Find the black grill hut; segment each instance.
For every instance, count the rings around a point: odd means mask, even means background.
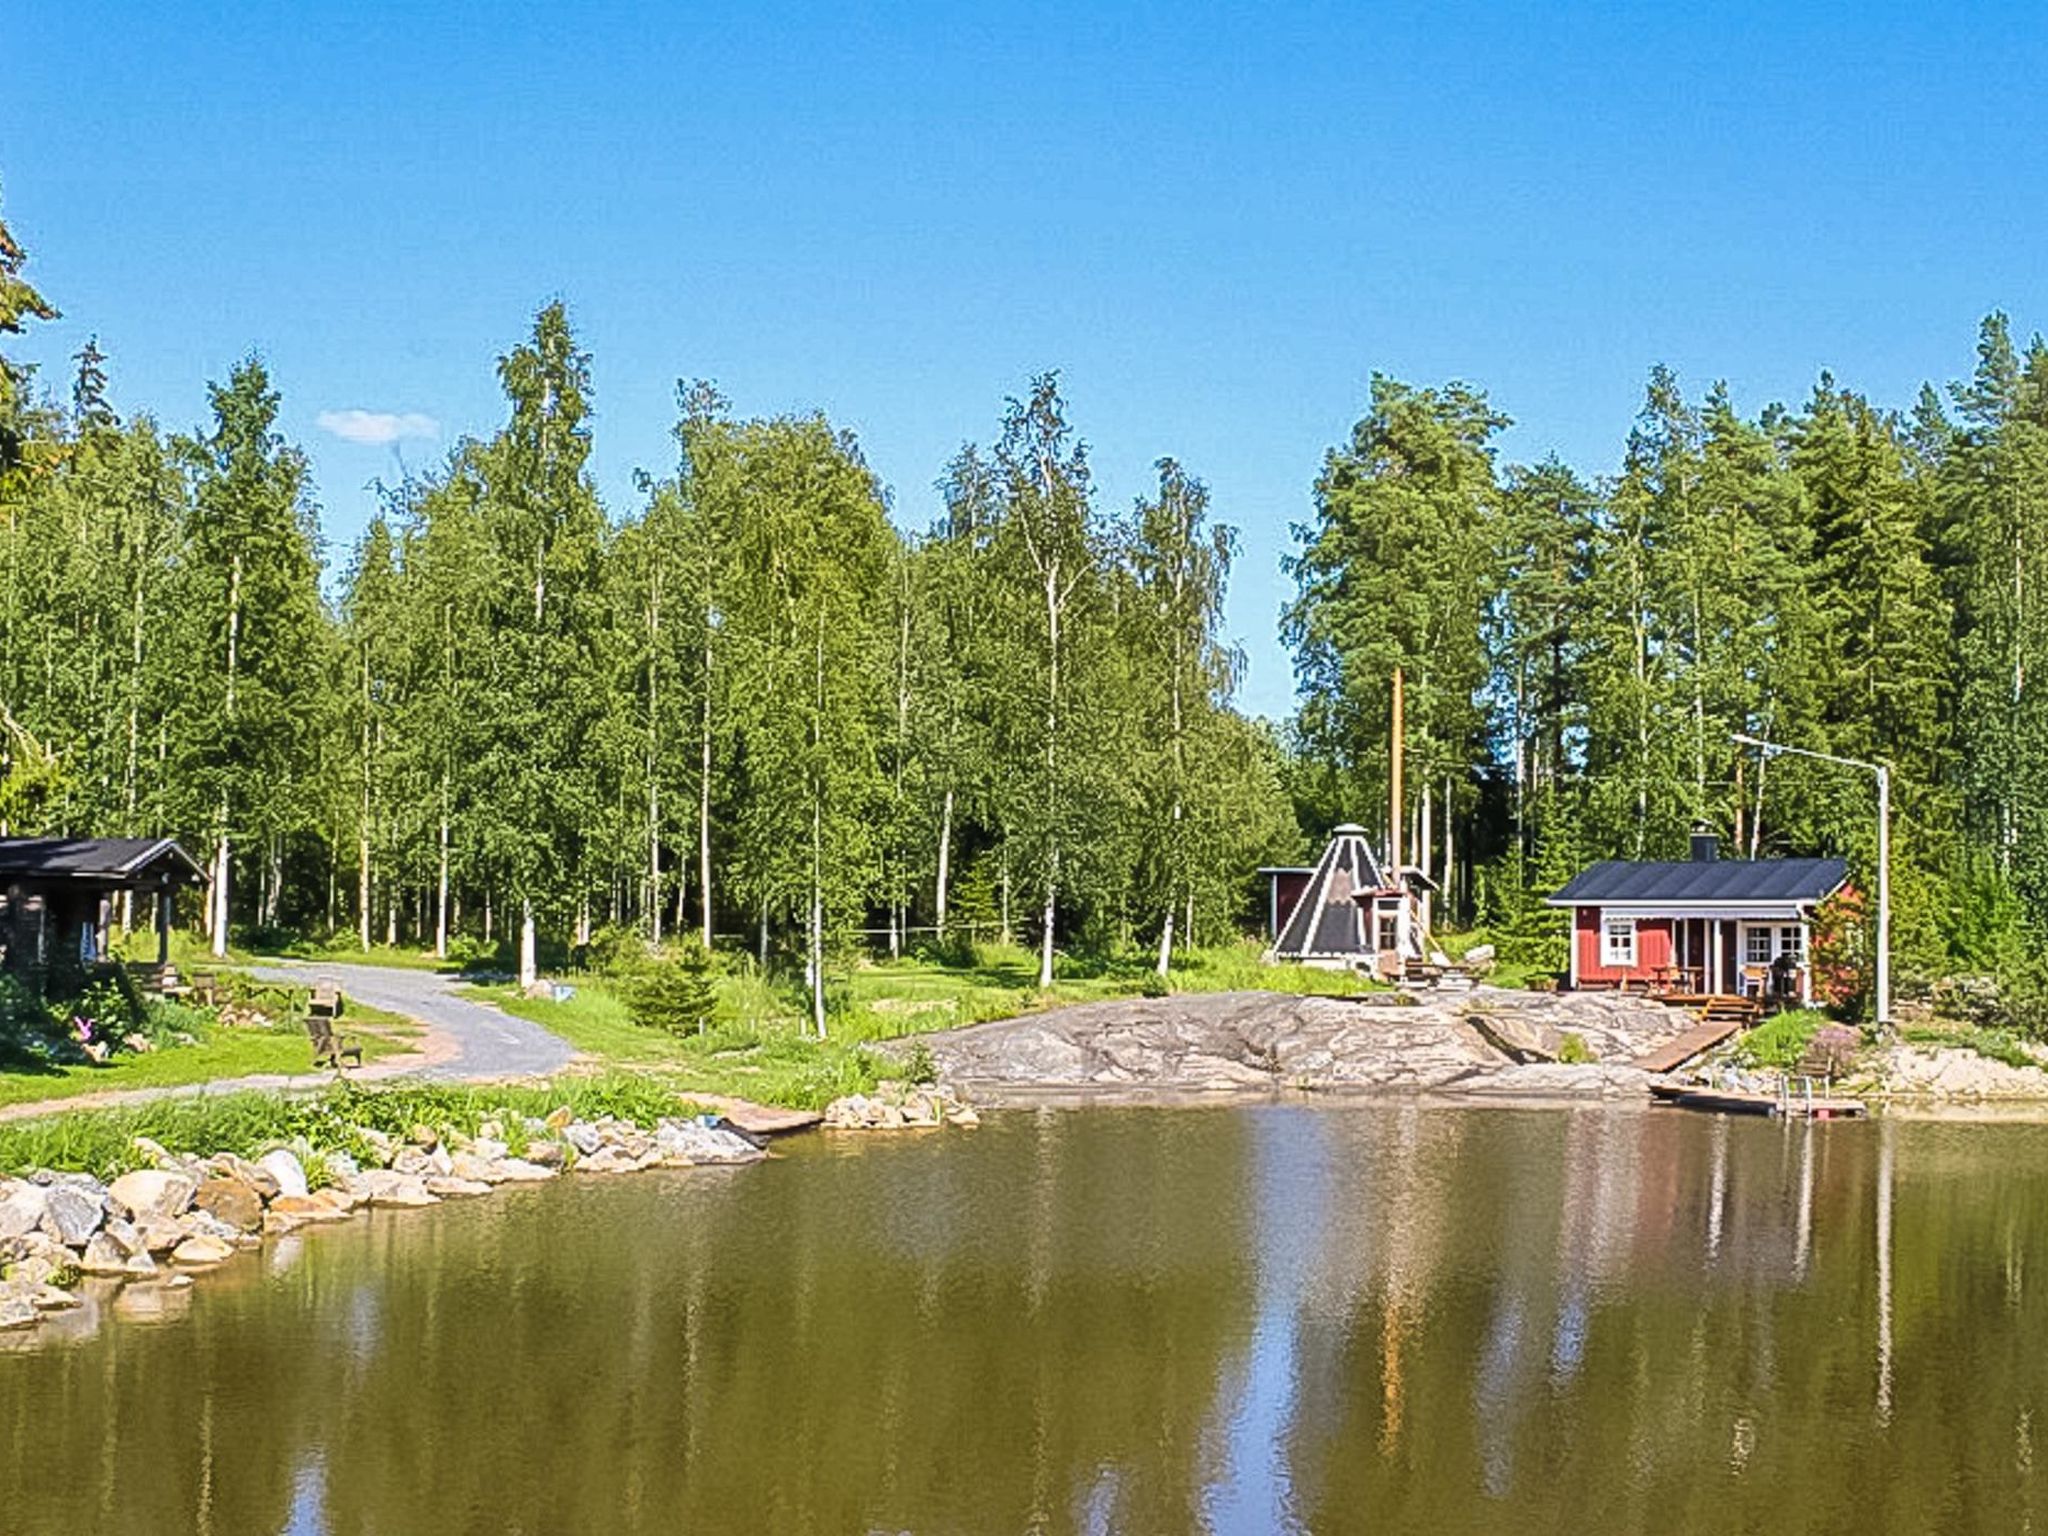
[[[1334,829],[1331,840],[1282,922],[1271,952],[1273,959],[1336,968],[1372,968],[1397,976],[1404,959],[1421,957],[1427,929],[1419,905],[1419,881],[1411,872],[1389,870],[1376,855],[1362,826],[1347,823]]]
[[[0,967],[40,986],[52,972],[89,969],[104,958],[112,898],[123,891],[157,896],[158,964],[166,963],[173,898],[177,889],[204,884],[204,874],[195,860],[173,839],[0,838]]]

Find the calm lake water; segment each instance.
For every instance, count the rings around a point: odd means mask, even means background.
[[[132,1533],[1091,1532],[2027,1532],[2048,1507],[2048,1197],[2048,1126],[1898,1122],[1801,1127],[1658,1112],[1268,1106],[1182,1111],[1008,1112],[973,1133],[800,1139],[767,1166],[569,1182],[426,1212],[394,1212],[279,1243],[182,1293],[129,1293],[119,1319],[0,1353],[0,1531]]]

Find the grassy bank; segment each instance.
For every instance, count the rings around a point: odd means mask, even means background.
[[[300,1019],[288,1016],[267,1027],[193,1021],[188,1029],[197,1043],[170,1045],[146,1053],[121,1052],[105,1063],[17,1065],[0,1072],[0,1107],[67,1099],[109,1091],[172,1088],[246,1076],[307,1074],[313,1071],[310,1040]],[[414,1020],[352,1003],[343,1030],[361,1041],[367,1063],[408,1049],[421,1032]]]
[[[1002,1019],[1048,1008],[1156,993],[1158,979],[1141,963],[1070,968],[1047,989],[1037,987],[1037,958],[1021,948],[988,946],[968,965],[946,965],[910,958],[861,965],[830,989],[832,1004],[824,1042],[810,1037],[801,989],[765,979],[744,963],[718,977],[716,1016],[702,1034],[675,1036],[635,1024],[626,1002],[629,981],[598,976],[570,977],[574,993],[563,1001],[528,999],[509,985],[480,986],[475,990],[506,1010],[548,1029],[606,1064],[656,1073],[684,1089],[743,1097],[769,1104],[818,1109],[843,1094],[871,1091],[878,1077],[897,1070],[869,1046],[875,1042]],[[1258,947],[1246,944],[1198,952],[1171,974],[1174,991],[1274,990],[1307,995],[1356,995],[1377,985],[1346,973],[1260,965]]]
[[[363,1156],[360,1127],[401,1138],[418,1125],[471,1136],[486,1119],[499,1119],[515,1154],[524,1148],[524,1117],[542,1118],[563,1107],[578,1120],[611,1116],[649,1126],[662,1117],[697,1113],[699,1106],[660,1081],[632,1073],[619,1072],[527,1086],[429,1084],[358,1087],[344,1083],[315,1093],[296,1095],[254,1092],[158,1101],[128,1108],[80,1111],[0,1124],[0,1175],[41,1168],[91,1173],[103,1179],[150,1161],[136,1144],[141,1136],[175,1153],[204,1156],[227,1151],[251,1158],[274,1146]]]

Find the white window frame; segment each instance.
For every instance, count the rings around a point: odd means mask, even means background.
[[[1773,965],[1781,955],[1790,954],[1795,964],[1803,966],[1807,963],[1803,925],[1796,923],[1774,922],[1745,922],[1740,925],[1740,955],[1744,966]],[[1763,940],[1766,953],[1760,959],[1752,952],[1752,942],[1760,936]]]
[[[1601,920],[1601,939],[1600,950],[1602,967],[1609,968],[1635,969],[1639,950],[1639,939],[1637,919],[1630,917],[1603,916]],[[1616,939],[1625,932],[1625,944],[1617,944]]]

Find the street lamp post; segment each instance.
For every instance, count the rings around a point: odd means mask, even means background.
[[[1889,806],[1890,768],[1886,765],[1775,743],[1739,733],[1732,735],[1734,743],[1757,747],[1766,758],[1775,755],[1795,755],[1873,772],[1876,778],[1878,801],[1877,883],[1878,899],[1875,977],[1876,1019],[1881,1026],[1890,1024],[1890,989]]]

